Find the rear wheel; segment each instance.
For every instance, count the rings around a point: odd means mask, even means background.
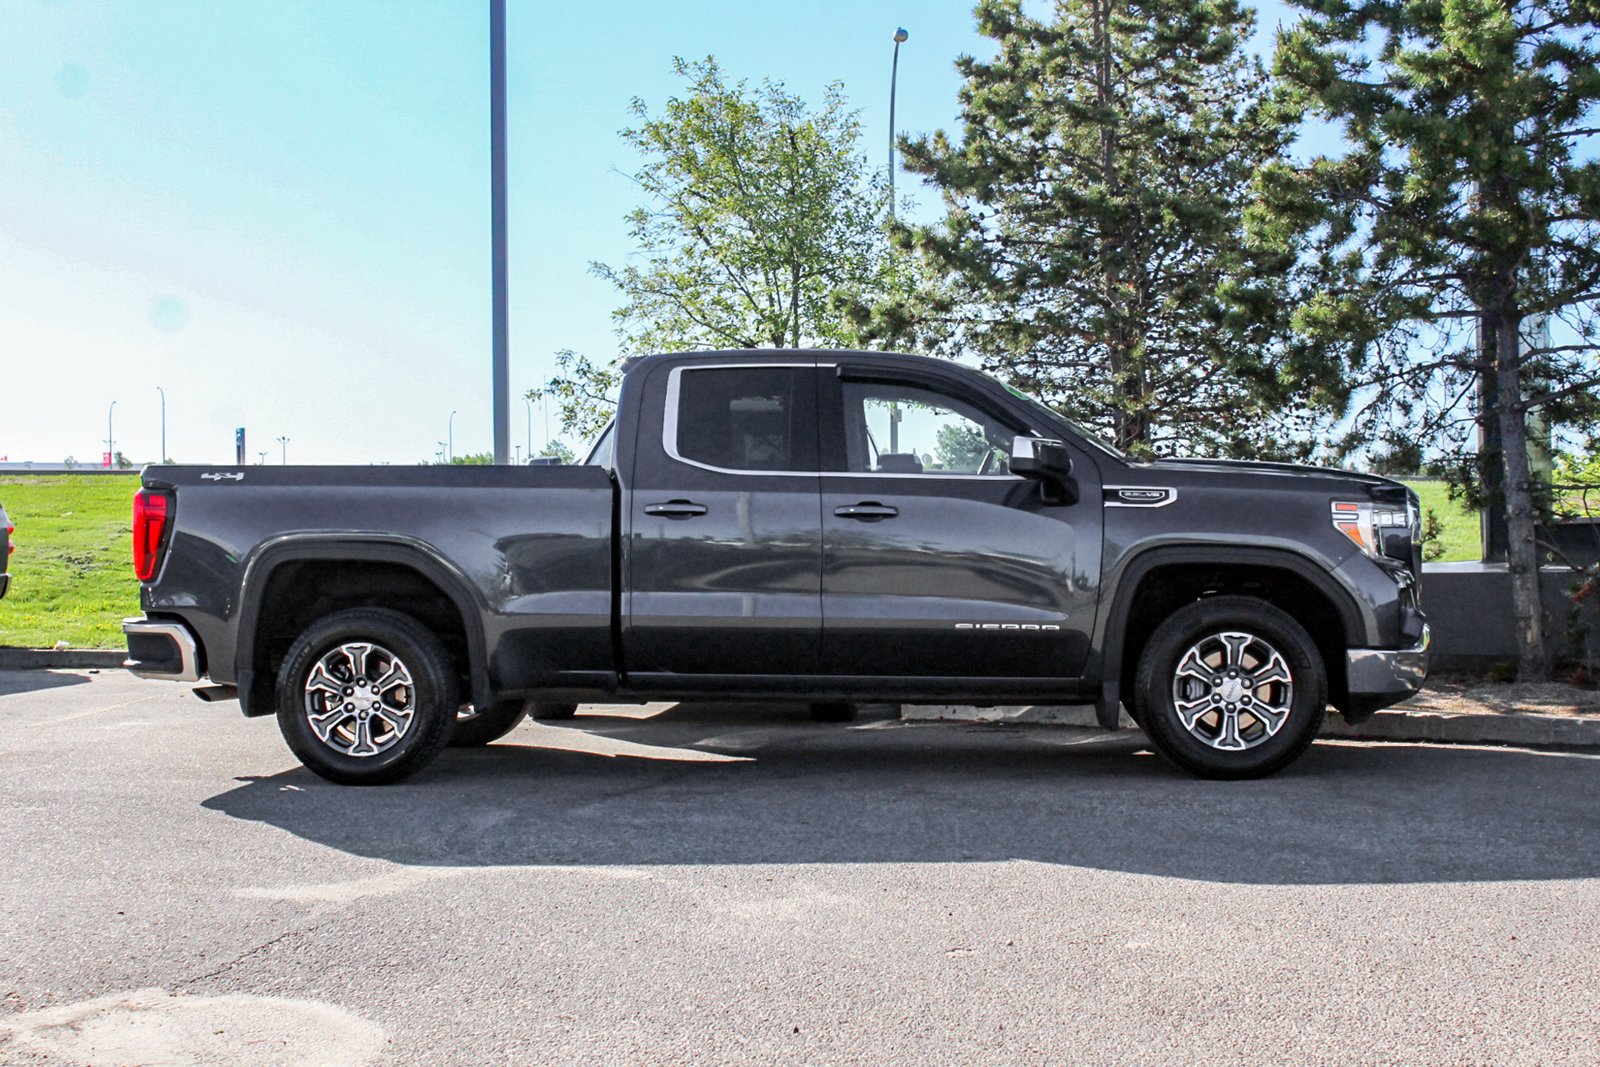
[[[352,785],[394,782],[420,770],[434,760],[450,740],[460,702],[454,667],[437,636],[409,616],[384,609],[360,608],[333,613],[308,627],[293,643],[277,675],[277,720],[287,745],[308,769],[331,781]]]
[[[508,698],[494,703],[482,711],[466,708],[458,713],[449,743],[450,747],[480,747],[500,739],[517,727],[527,715],[528,705],[522,698]]]
[[[850,722],[855,720],[858,710],[856,705],[846,702],[815,702],[810,705],[810,715],[814,722]]]
[[[1180,608],[1154,632],[1140,657],[1135,686],[1138,720],[1156,749],[1178,766],[1204,777],[1229,779],[1259,777],[1276,772],[1300,756],[1313,741],[1323,721],[1327,697],[1326,670],[1311,636],[1291,617],[1271,604],[1249,597],[1215,597]]]
[[[557,721],[571,719],[576,715],[578,705],[574,703],[536,703],[531,706],[530,716],[538,721]]]

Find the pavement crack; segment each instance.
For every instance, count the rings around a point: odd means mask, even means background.
[[[296,928],[283,931],[267,940],[244,951],[210,971],[199,975],[179,980],[173,986],[173,991],[222,976],[254,957],[264,954],[280,943],[290,939],[312,934],[333,923],[335,919],[331,918],[323,922],[303,929]]]

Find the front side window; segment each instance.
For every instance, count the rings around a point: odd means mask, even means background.
[[[1020,431],[966,402],[916,385],[865,381],[842,382],[847,470],[852,472],[945,475],[1008,475],[1009,451],[1013,437]]]
[[[813,371],[811,367],[710,367],[677,370],[675,409],[675,424],[668,427],[669,442],[674,443],[678,458],[720,469],[736,471],[814,471],[816,433],[812,399]]]

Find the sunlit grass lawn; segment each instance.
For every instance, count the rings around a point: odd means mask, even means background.
[[[1407,481],[1408,485],[1416,492],[1424,515],[1431,509],[1436,514],[1441,525],[1438,541],[1445,551],[1436,561],[1445,562],[1479,560],[1482,554],[1479,519],[1477,513],[1450,499],[1448,483],[1440,481]]]
[[[131,500],[140,483],[137,477],[121,475],[9,475],[0,475],[0,501],[17,529],[14,538],[17,548],[10,561],[11,583],[8,595],[0,601],[0,646],[48,648],[63,640],[75,648],[119,648],[124,643],[119,624],[124,617],[138,614],[138,586],[131,567]]]

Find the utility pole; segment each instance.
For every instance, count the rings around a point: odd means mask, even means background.
[[[161,451],[158,461],[162,465],[168,463],[168,457],[166,444],[165,409],[165,400],[164,389],[158,385],[157,390],[160,395]]]
[[[509,357],[508,334],[506,106],[505,0],[490,0],[491,182],[492,276],[492,366],[494,463],[506,464],[509,458]]]
[[[116,451],[114,445],[113,417],[116,401],[113,399],[108,410],[107,466],[107,470],[114,468]]]

